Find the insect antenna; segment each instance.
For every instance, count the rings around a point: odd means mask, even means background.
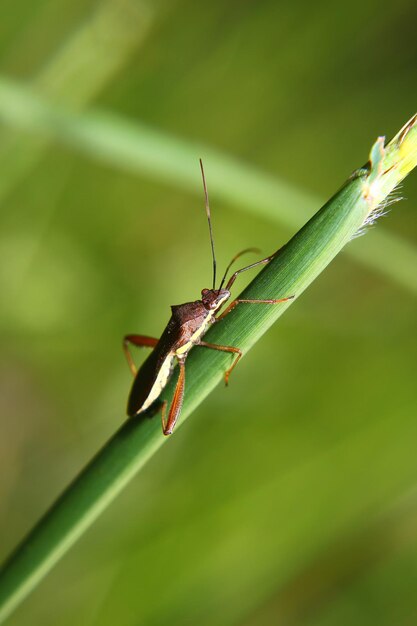
[[[215,289],[216,277],[216,261],[214,245],[214,241],[212,229],[211,216],[210,210],[208,193],[206,183],[202,160],[200,157],[199,161],[202,175],[203,185],[205,197],[205,205],[208,222],[209,228],[211,247],[213,263],[213,290]]]
[[[243,255],[249,252],[260,253],[260,250],[257,248],[248,248],[241,251],[234,256],[229,263],[225,271],[221,282],[218,290],[219,292],[222,288],[225,282],[228,273],[231,267],[235,261]]]

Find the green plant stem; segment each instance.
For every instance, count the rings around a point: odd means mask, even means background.
[[[17,549],[4,566],[0,574],[0,621],[5,619],[91,524],[146,462],[168,439],[162,436],[159,417],[141,416],[127,421],[68,488]],[[321,272],[358,230],[390,192],[417,163],[417,131],[414,118],[384,149],[381,139],[373,146],[369,165],[357,171],[344,186],[288,243],[243,292],[242,297],[250,299],[268,298],[295,295],[297,299],[304,290]],[[246,352],[267,329],[294,301],[277,305],[239,305],[220,323],[212,327],[207,335],[207,341],[239,346]],[[230,362],[230,355],[201,348],[193,348],[186,364],[186,392],[180,426],[185,420],[222,378],[224,370]],[[161,397],[169,400],[172,395],[175,382],[175,375]]]
[[[311,214],[312,208],[320,206],[321,200],[311,194],[302,192],[279,178],[270,176],[231,157],[201,144],[186,142],[154,130],[138,122],[132,122],[114,115],[91,111],[79,114],[60,107],[36,95],[33,91],[0,76],[0,119],[11,125],[37,135],[46,144],[52,139],[56,139],[114,166],[137,173],[201,194],[201,186],[195,175],[196,159],[203,155],[206,168],[210,173],[210,194],[239,208],[282,224],[289,229],[298,228]],[[378,228],[364,246],[352,245],[346,250],[351,258],[377,271],[413,293],[417,293],[417,278],[414,268],[417,263],[417,254],[415,247],[402,238]],[[0,201],[2,197],[2,186],[14,177],[14,173],[8,171],[8,161],[4,162],[7,174],[0,179]],[[17,161],[27,158],[22,155]],[[14,167],[12,158],[10,167]]]

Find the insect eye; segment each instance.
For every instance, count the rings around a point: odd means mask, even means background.
[[[203,297],[208,294],[209,290],[210,289],[203,289],[201,293],[201,294]]]

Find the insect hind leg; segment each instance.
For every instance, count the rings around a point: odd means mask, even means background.
[[[161,418],[163,434],[167,436],[172,433],[182,408],[184,394],[185,380],[185,366],[183,360],[178,360],[178,364],[180,369],[177,383],[175,389],[174,394],[169,412],[168,418],[166,418],[167,401],[164,401]]]

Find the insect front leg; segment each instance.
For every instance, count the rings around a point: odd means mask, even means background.
[[[129,343],[138,347],[146,347],[153,348],[158,344],[158,339],[152,337],[133,334],[129,335],[126,335],[123,340],[123,348],[128,364],[133,375],[135,378],[137,371],[137,369],[135,365],[129,347]]]
[[[280,303],[285,302],[294,298],[293,294],[292,296],[287,297],[278,299],[237,299],[231,302],[228,306],[223,313],[221,313],[216,319],[215,317],[215,322],[221,321],[225,317],[240,303],[261,304],[271,304],[271,305]]]
[[[237,355],[233,362],[231,366],[225,373],[225,383],[227,387],[229,378],[232,371],[236,366],[240,359],[243,355],[243,352],[238,348],[231,346],[227,346],[200,341],[197,345],[220,351],[232,353]]]

